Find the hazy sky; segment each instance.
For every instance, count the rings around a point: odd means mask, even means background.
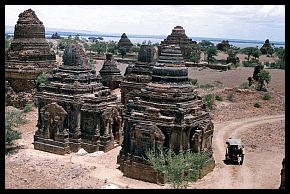
[[[144,34],[169,35],[175,26],[180,25],[184,28],[188,36],[220,38],[231,38],[261,40],[269,39],[273,41],[285,41],[285,5],[5,5],[5,25],[14,26],[18,19],[18,15],[25,10],[30,8],[34,10],[39,18],[46,27],[54,28],[77,29],[94,31],[109,32],[133,34]]]

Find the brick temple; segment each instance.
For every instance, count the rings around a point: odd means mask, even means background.
[[[180,48],[184,59],[188,59],[190,58],[190,54],[192,50],[196,51],[198,49],[197,47],[197,43],[196,41],[192,41],[192,39],[188,38],[186,34],[185,35],[185,30],[180,26],[176,26],[172,31],[172,33],[171,34],[167,36],[167,38],[162,41],[159,48],[160,50],[159,54],[161,53],[162,49],[164,46],[173,45],[179,46]]]
[[[122,80],[123,80],[123,76],[122,76],[120,71],[117,67],[117,64],[112,55],[113,54],[108,53],[107,55],[106,53],[106,60],[105,60],[101,69],[99,72],[101,77],[101,81],[103,85],[108,87],[112,90],[113,90],[120,87],[119,86]]]
[[[152,69],[154,64],[157,60],[158,56],[158,50],[157,46],[145,45],[141,45],[141,47],[138,54],[138,61],[134,63],[129,65],[127,68],[124,76],[125,76],[124,80],[122,81],[120,85],[121,91],[121,102],[126,105],[129,99],[134,99],[134,97],[139,95],[141,89],[145,87],[151,80],[152,73]]]
[[[164,183],[164,177],[157,174],[144,158],[146,151],[160,146],[165,149],[170,148],[176,152],[189,149],[195,152],[202,152],[210,156],[211,160],[204,175],[213,169],[214,165],[214,161],[212,157],[212,140],[214,127],[210,115],[194,87],[188,82],[188,70],[185,66],[181,51],[179,47],[173,45],[164,47],[158,60],[153,67],[151,81],[144,86],[134,100],[128,100],[127,106],[124,115],[124,140],[122,144],[122,148],[118,156],[118,164],[120,164],[120,170],[128,177],[140,180],[156,183]]]
[[[127,36],[126,33],[123,33],[121,36],[121,37],[118,43],[118,48],[123,48],[127,51],[125,52],[129,52],[133,46],[132,42],[130,40]]]
[[[117,96],[112,94],[110,89],[102,85],[94,70],[89,69],[87,63],[88,61],[85,53],[81,46],[77,44],[73,44],[67,46],[64,52],[63,59],[63,64],[54,70],[47,85],[41,84],[40,89],[36,96],[38,105],[38,121],[37,125],[38,129],[34,136],[34,148],[40,150],[58,154],[63,154],[73,152],[77,152],[80,148],[84,148],[88,152],[94,152],[99,150],[107,152],[122,142],[122,104],[117,102]]]
[[[56,57],[54,51],[50,50],[49,46],[45,38],[45,28],[43,24],[39,19],[33,10],[29,9],[19,14],[19,16],[16,26],[15,24],[14,36],[9,49],[5,53],[5,73],[6,87],[9,92],[6,99],[7,105],[12,105],[18,107],[24,107],[26,103],[32,101],[32,97],[34,93],[35,84],[35,80],[37,76],[44,72],[49,72],[56,64]]]

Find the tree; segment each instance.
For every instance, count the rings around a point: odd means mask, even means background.
[[[241,48],[237,47],[230,45],[230,47],[231,48],[227,49],[228,58],[227,56],[227,63],[233,63],[235,66],[236,68],[239,62],[240,61],[238,57],[235,56],[238,54],[238,53],[240,49]]]
[[[207,57],[207,61],[209,65],[210,62],[214,62],[215,60],[214,56],[218,55],[217,54],[217,50],[215,46],[210,46],[212,47],[208,47],[206,51]]]
[[[249,57],[247,57],[248,63],[249,61],[251,56],[255,57],[253,58],[258,58],[261,54],[261,52],[258,48],[254,47],[247,47],[242,49],[241,48],[240,53],[245,54]]]
[[[85,44],[83,45],[86,51],[89,50],[91,54],[91,50],[90,47],[87,43],[83,43]]]
[[[206,40],[202,40],[202,41],[198,43],[199,48],[200,46],[201,51],[205,52],[204,53],[204,60],[206,60],[206,56],[207,50],[211,47],[215,45],[211,42]]]
[[[265,81],[268,85],[269,84],[271,80],[271,76],[269,72],[265,70],[262,70],[257,74],[259,87],[258,87],[259,89],[258,90],[262,91],[264,86],[265,86]]]
[[[67,45],[74,43],[75,43],[77,42],[73,39],[68,39],[70,38],[66,39],[60,39],[58,46],[58,49],[63,50],[65,49]]]
[[[95,43],[91,45],[91,49],[93,52],[97,52],[98,54],[105,53],[106,51],[106,49],[107,47],[105,42],[97,41]]]
[[[166,181],[170,183],[172,187],[177,189],[179,188],[186,187],[186,183],[189,181],[195,181],[199,178],[200,170],[203,166],[210,158],[204,154],[200,153],[194,153],[189,150],[180,152],[176,154],[175,152],[170,149],[163,151],[164,150],[160,147],[155,150],[149,150],[145,153],[147,162],[152,165],[153,168],[156,172],[164,174]]]
[[[10,46],[11,42],[9,38],[5,38],[5,50],[7,50]]]
[[[74,39],[75,41],[79,41],[80,40],[79,36],[81,35],[78,34],[76,35],[75,35]]]
[[[132,49],[132,51],[138,53],[140,49],[141,48],[137,46],[133,46]]]
[[[113,41],[109,41],[108,43],[107,41],[107,52],[109,52],[113,54],[116,54],[118,49],[118,47],[117,43]]]
[[[120,50],[119,51],[122,57],[123,59],[126,54],[126,49],[122,47],[118,49]]]
[[[193,63],[198,63],[201,57],[200,56],[200,52],[198,51],[191,51],[190,56],[190,61],[195,62]]]
[[[40,83],[41,84],[44,83],[42,84],[47,84],[49,82],[48,77],[49,76],[45,73],[43,73],[39,75],[36,80],[36,89],[39,90]]]
[[[285,69],[285,49],[282,47],[278,48],[275,48],[274,53],[279,59],[278,64],[279,62],[279,68],[283,69],[284,67]]]

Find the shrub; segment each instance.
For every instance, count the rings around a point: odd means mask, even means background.
[[[213,84],[215,87],[220,87],[224,84],[220,81],[214,81]]]
[[[163,148],[160,147],[155,150],[149,150],[145,153],[147,162],[152,165],[153,169],[157,172],[164,173],[166,181],[170,183],[173,188],[179,188],[186,187],[186,182],[191,181],[196,181],[199,177],[200,171],[202,168],[210,158],[204,154],[198,153],[194,153],[189,150],[180,152],[176,154],[175,152],[170,149],[163,151]]]
[[[121,55],[123,59],[126,54],[126,49],[122,47],[121,48],[120,46],[119,51]]]
[[[191,79],[189,80],[192,85],[197,85],[198,84],[198,80],[196,79]]]
[[[254,107],[259,108],[262,106],[257,102],[255,102],[254,105]]]
[[[16,109],[14,110],[13,110],[5,112],[5,126],[9,125],[9,128],[12,129],[12,127],[17,127],[18,125],[26,123],[26,120],[24,114],[23,115],[22,111]],[[6,123],[7,121],[7,125]]]
[[[264,100],[270,100],[271,99],[271,95],[267,93],[268,94],[266,94],[261,98]]]
[[[199,87],[204,89],[213,88],[215,86],[211,84],[206,84],[204,85],[200,85]]]
[[[227,95],[227,99],[232,102],[236,101],[235,100],[235,94],[232,92]]]
[[[257,63],[254,63],[250,61],[243,61],[242,63],[244,67],[253,67],[257,66]]]
[[[203,97],[203,101],[207,106],[209,109],[213,109],[214,99],[214,95],[213,94],[209,94]]]
[[[238,86],[240,87],[238,88],[243,89],[249,89],[249,84],[246,82],[244,82]]]
[[[240,63],[238,62],[236,63],[232,63],[230,66],[231,69],[237,69],[235,68],[240,67]]]
[[[268,67],[274,69],[285,69],[285,62],[281,61],[283,60],[279,60],[276,62],[269,63]]]
[[[217,95],[215,96],[215,100],[220,101],[222,101],[223,100],[221,96]]]
[[[25,113],[32,111],[34,104],[32,103],[28,103],[30,104],[26,104],[23,110],[24,114]]]
[[[138,46],[133,46],[131,50],[134,52],[138,53],[140,49],[140,47]]]
[[[12,130],[6,130],[5,137],[6,142],[5,140],[5,142],[9,144],[13,141],[17,139],[20,139],[21,137],[21,132],[16,131]]]
[[[5,142],[7,143],[11,143],[13,140],[21,138],[21,133],[13,130],[13,127],[16,127],[21,124],[24,124],[26,121],[22,112],[16,109],[14,110],[12,110],[5,112]]]
[[[43,84],[41,83],[46,84],[48,83],[48,75],[44,73],[43,73],[39,75],[36,80],[36,88],[39,89],[40,84]]]
[[[95,68],[95,60],[91,59],[88,61],[89,68],[92,70],[96,69]]]

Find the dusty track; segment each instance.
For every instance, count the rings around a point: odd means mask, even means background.
[[[279,170],[274,176],[269,172],[269,168],[281,168],[279,163],[283,156],[279,156],[277,157],[268,152],[260,153],[251,153],[246,151],[245,160],[242,166],[236,165],[228,165],[224,164],[225,145],[226,139],[230,137],[235,138],[239,138],[239,134],[244,131],[248,130],[253,127],[266,123],[271,123],[278,122],[285,119],[285,115],[276,115],[272,116],[262,116],[242,119],[229,121],[224,123],[215,123],[215,131],[213,139],[214,159],[215,157],[216,166],[214,170],[205,177],[197,182],[191,185],[191,187],[198,188],[226,188],[230,189],[249,188],[279,188],[279,178],[277,181],[273,181],[273,179],[279,177]]]

